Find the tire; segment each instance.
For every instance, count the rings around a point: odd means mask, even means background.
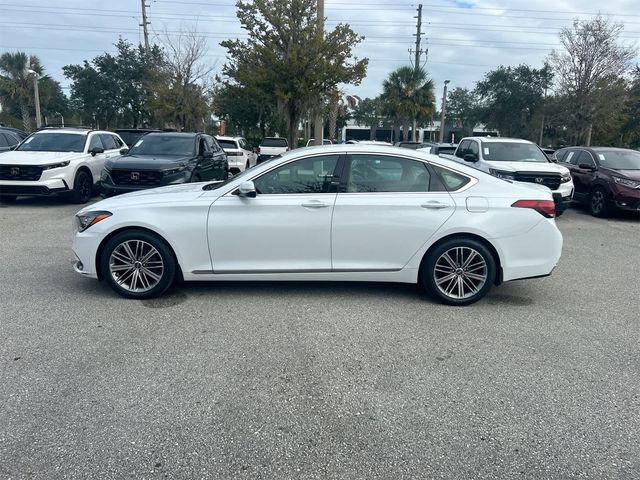
[[[0,195],[0,203],[5,203],[10,204],[8,203],[13,203],[16,201],[17,197],[16,195]]]
[[[135,299],[146,299],[161,296],[173,283],[176,276],[176,262],[172,251],[168,244],[160,237],[150,232],[139,230],[129,230],[120,233],[109,239],[103,249],[99,260],[101,271],[103,276],[114,290],[123,297]]]
[[[598,186],[593,189],[589,198],[589,209],[591,214],[596,217],[603,217],[607,216],[609,212],[607,194],[604,188]]]
[[[462,306],[469,305],[476,302],[486,295],[494,283],[496,274],[496,263],[492,254],[486,246],[476,240],[467,238],[452,238],[436,246],[428,255],[421,267],[421,279],[422,285],[436,300],[447,305]]]
[[[88,172],[84,170],[79,170],[76,174],[74,181],[72,196],[72,201],[75,203],[82,204],[87,203],[91,199],[94,186],[93,185],[93,181],[91,176]]]

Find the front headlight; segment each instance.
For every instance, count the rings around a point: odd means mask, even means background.
[[[163,170],[162,173],[165,176],[171,175],[182,172],[187,168],[184,165],[179,167]]]
[[[571,174],[569,173],[563,173],[561,176],[561,183],[566,183],[571,181],[572,179]]]
[[[617,184],[630,188],[640,188],[640,182],[638,181],[633,180],[620,177],[613,176],[614,182]]]
[[[62,162],[55,164],[43,166],[42,167],[43,170],[48,170],[52,169],[65,167],[69,165],[70,163],[70,161],[64,161],[66,162]]]
[[[515,181],[515,173],[511,172],[503,171],[495,169],[490,169],[489,172],[493,176],[507,180]]]
[[[111,216],[113,213],[106,211],[90,211],[82,214],[76,215],[77,228],[79,232],[83,232],[91,226]]]

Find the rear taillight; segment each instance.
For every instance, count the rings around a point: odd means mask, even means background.
[[[547,218],[551,218],[555,217],[556,212],[555,203],[549,200],[518,200],[510,206],[520,208],[528,208],[532,209],[536,211],[542,215]]]

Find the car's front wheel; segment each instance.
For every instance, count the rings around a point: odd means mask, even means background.
[[[150,232],[139,230],[130,230],[117,234],[109,240],[102,250],[100,261],[101,271],[104,277],[114,290],[121,295],[128,298],[141,299],[157,297],[166,291],[174,281],[176,269],[176,261],[169,245],[160,237]]]
[[[83,204],[88,202],[91,198],[94,186],[93,181],[91,176],[88,172],[84,170],[78,171],[74,180],[73,190],[72,195],[72,199],[74,203]]]
[[[492,254],[486,246],[477,240],[466,238],[452,238],[435,247],[423,263],[421,274],[422,285],[438,300],[449,305],[462,306],[472,304],[486,295],[494,282],[496,273],[496,264]]]

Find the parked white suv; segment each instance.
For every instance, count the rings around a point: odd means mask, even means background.
[[[116,133],[86,129],[56,128],[37,131],[28,137],[14,150],[0,156],[0,202],[13,202],[19,195],[36,196],[43,196],[67,192],[75,203],[87,203],[91,197],[106,159],[120,154],[120,149],[126,145]]]
[[[440,154],[442,157],[454,160],[503,179],[512,181],[532,183],[546,187],[551,190],[556,206],[557,215],[561,214],[572,200],[574,190],[574,186],[570,172],[567,168],[552,162],[537,145],[527,140],[497,137],[468,137],[462,139],[453,155]]]
[[[227,155],[230,172],[234,174],[234,175],[243,171],[246,169],[256,165],[257,161],[257,154],[251,148],[244,137],[215,136],[218,142]]]

